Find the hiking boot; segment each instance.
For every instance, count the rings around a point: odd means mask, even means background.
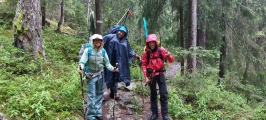
[[[150,120],[155,120],[159,117],[158,116],[157,114],[152,114],[152,117],[151,115]]]
[[[114,99],[114,94],[110,93],[109,95],[110,99]]]
[[[170,118],[166,115],[167,116],[163,116],[163,120],[170,120]]]

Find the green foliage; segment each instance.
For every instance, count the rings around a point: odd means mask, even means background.
[[[136,85],[136,89],[134,89],[134,92],[141,95],[142,96],[143,96],[147,97],[149,94],[149,89],[148,85],[146,86],[144,86],[145,80],[143,76],[142,70],[141,70],[139,65],[138,64],[137,62],[136,65],[137,66],[131,66],[130,69],[131,80],[133,83],[134,81]]]
[[[69,117],[72,113],[77,112],[81,109],[82,102],[82,97],[80,97],[79,81],[79,77],[76,73],[76,62],[73,62],[76,58],[80,47],[80,43],[77,43],[75,39],[70,37],[71,42],[76,43],[69,47],[65,43],[66,47],[58,43],[54,40],[68,40],[68,36],[53,34],[49,31],[47,31],[46,37],[45,45],[50,45],[46,51],[48,58],[46,63],[41,58],[36,58],[25,52],[12,46],[12,42],[11,37],[0,36],[0,50],[3,55],[0,59],[1,72],[0,79],[0,104],[3,105],[0,110],[8,115],[9,117],[17,119],[38,119],[42,120],[49,119],[61,119]],[[67,52],[68,53],[72,50],[72,56],[68,54],[66,56],[59,50],[64,48]],[[1,35],[9,35],[8,31],[0,31]],[[51,46],[54,42],[58,46]],[[54,56],[48,56],[53,54]],[[72,61],[72,63],[68,62]]]
[[[202,77],[202,75],[196,75],[195,77],[190,79],[183,77],[179,76],[177,79],[177,83],[174,88],[179,88],[175,90],[172,88],[168,90],[169,94],[169,114],[175,119],[233,119],[249,119],[253,118],[254,114],[245,114],[248,113],[252,113],[252,108],[247,105],[245,100],[243,96],[234,93],[229,91],[227,91],[222,88],[218,88],[216,85],[215,76]],[[220,85],[224,87],[224,84]]]
[[[192,114],[193,111],[192,106],[188,104],[189,105],[184,104],[183,100],[180,98],[176,90],[174,89],[168,89],[168,94],[169,98],[168,100],[169,112],[170,116],[174,119],[180,119],[189,118],[189,115]]]
[[[35,57],[31,54],[28,54],[26,53],[21,49],[14,48],[12,45],[11,39],[6,37],[7,36],[0,36],[1,43],[0,44],[0,52],[1,52],[3,56],[0,59],[0,64],[2,67],[6,72],[10,72],[14,74],[30,74],[34,72],[40,71],[40,69],[42,69],[40,62],[42,60],[39,58],[33,58]],[[6,33],[4,32],[3,32],[4,34]]]
[[[169,113],[173,119],[265,119],[265,103],[264,98],[266,94],[265,67],[265,5],[263,0],[241,0],[209,1],[203,0],[198,2],[198,29],[205,31],[206,43],[205,51],[197,47],[197,59],[198,69],[196,75],[187,74],[184,76],[177,75],[169,88]],[[1,73],[0,78],[0,111],[6,113],[14,119],[74,119],[72,113],[80,113],[81,103],[78,76],[76,76],[76,67],[78,51],[82,43],[87,43],[86,39],[78,39],[72,36],[56,34],[51,30],[46,28],[43,32],[45,50],[46,54],[47,62],[33,56],[13,47],[12,42],[13,33],[9,30],[4,30],[11,28],[15,13],[17,0],[6,0],[6,2],[0,3],[0,52],[2,56],[0,58]],[[145,44],[143,35],[141,17],[146,17],[148,23],[149,33],[155,32],[162,41],[163,47],[167,48],[175,57],[176,61],[181,61],[181,58],[186,58],[190,51],[179,48],[180,30],[179,9],[183,8],[184,29],[183,34],[185,40],[187,41],[188,28],[188,2],[180,0],[175,0],[163,1],[157,0],[149,1],[145,0],[143,1],[133,1],[133,6],[132,11],[135,16],[128,16],[126,25],[129,30],[128,38],[135,52],[141,55]],[[76,30],[78,37],[85,38],[87,31],[86,15],[87,9],[84,1],[68,0],[65,3],[65,17],[64,24],[70,26]],[[109,27],[117,23],[126,11],[129,6],[130,0],[116,1],[109,1],[103,1],[103,31],[107,31]],[[220,80],[219,90],[216,86],[218,79],[220,53],[219,51],[220,47],[223,43],[223,36],[226,40],[226,77]],[[56,22],[59,14],[58,9],[59,1],[48,1],[46,8],[47,18]],[[133,60],[131,67],[131,79],[141,79],[141,75],[137,60]],[[143,93],[148,96],[148,88],[141,89],[140,84],[137,84],[136,93]]]
[[[135,97],[134,96],[131,100],[132,104],[133,103],[135,111],[138,113],[136,114],[140,114],[142,110],[140,100]]]
[[[78,55],[79,49],[81,46],[81,44],[87,43],[87,40],[83,39],[79,39],[69,35],[62,35],[54,33],[52,30],[47,29],[44,31],[48,33],[46,34],[44,34],[43,37],[45,44],[46,48],[45,49],[47,58],[52,59],[52,58],[59,61],[69,61],[67,62],[74,61],[78,62]]]
[[[149,87],[147,84],[145,87],[145,82],[141,81],[137,82],[138,81],[135,82],[137,86],[136,85],[136,89],[134,89],[134,92],[142,96],[142,97],[146,97],[149,96]],[[144,82],[142,84],[139,82]]]
[[[18,0],[8,0],[4,2],[0,2],[0,25],[4,25],[8,27],[9,28],[11,28],[13,20],[15,16],[15,13]]]
[[[67,21],[66,24],[67,25],[74,29],[78,31],[78,33],[79,37],[84,38],[88,37],[87,36],[87,31],[89,27],[86,20],[87,15],[86,10],[87,10],[86,5],[79,0],[70,0],[65,2],[65,20]]]

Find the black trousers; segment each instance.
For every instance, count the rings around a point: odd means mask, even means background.
[[[151,79],[150,90],[150,99],[152,114],[154,114],[158,115],[158,100],[157,96],[156,83],[158,84],[159,88],[160,100],[161,106],[161,110],[162,116],[166,116],[167,115],[168,117],[168,94],[167,89],[166,82],[164,74],[160,75],[157,75]]]

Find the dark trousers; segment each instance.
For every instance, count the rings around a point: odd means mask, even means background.
[[[161,106],[161,110],[162,116],[166,116],[167,115],[168,117],[168,95],[166,83],[164,74],[160,75],[157,75],[150,80],[152,80],[150,86],[150,98],[152,114],[157,114],[158,116],[158,100],[157,96],[156,83],[158,84],[159,88],[160,100]]]

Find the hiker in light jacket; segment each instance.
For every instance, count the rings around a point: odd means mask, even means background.
[[[91,37],[92,41],[92,46],[90,49],[89,47],[85,49],[83,54],[79,62],[79,66],[78,73],[82,74],[84,67],[85,64],[87,63],[89,69],[85,73],[85,77],[87,81],[87,109],[86,118],[89,120],[96,120],[94,119],[101,120],[102,118],[102,106],[101,108],[105,84],[103,69],[105,66],[109,71],[118,72],[118,69],[114,67],[110,64],[109,59],[107,54],[103,54],[105,51],[103,47],[103,43],[102,36],[98,34],[95,34]]]

